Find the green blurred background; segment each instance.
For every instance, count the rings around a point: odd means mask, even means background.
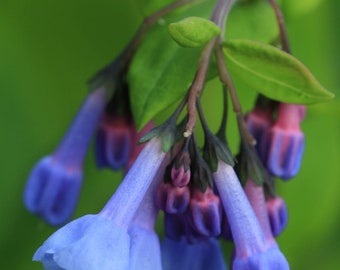
[[[40,157],[52,151],[67,128],[87,92],[86,82],[89,77],[116,56],[132,36],[142,18],[139,6],[134,0],[123,1],[109,0],[90,1],[42,0],[0,0],[0,117],[1,121],[0,144],[0,257],[0,269],[42,269],[40,264],[31,262],[32,255],[42,242],[55,230],[27,212],[22,205],[22,192],[29,171]],[[323,0],[317,7],[307,12],[304,8],[299,11],[286,7],[286,20],[293,53],[306,64],[325,87],[336,93],[338,97],[331,103],[310,106],[303,126],[306,136],[306,150],[302,169],[298,176],[290,182],[279,184],[279,192],[285,199],[288,205],[290,218],[288,228],[279,238],[281,248],[288,258],[292,269],[339,269],[340,260],[340,190],[340,79],[338,72],[340,66],[339,41],[340,2],[335,0]],[[92,149],[86,159],[84,186],[76,216],[98,212],[111,195],[118,182],[115,178],[121,176],[108,171],[95,171]],[[240,99],[248,109],[253,101],[240,92]]]

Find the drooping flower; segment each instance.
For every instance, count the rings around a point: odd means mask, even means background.
[[[247,114],[246,119],[247,128],[252,135],[256,141],[256,145],[255,146],[259,156],[264,163],[267,159],[268,149],[269,146],[268,141],[268,132],[271,126],[273,121],[272,110],[269,108],[263,108],[257,104],[254,109]]]
[[[232,266],[234,270],[284,270],[289,269],[286,259],[277,246],[267,242],[265,235],[251,206],[234,171],[232,167],[222,161],[219,161],[217,171],[214,175],[214,179],[222,202],[227,215],[228,220],[232,233],[235,246],[235,255]]]
[[[190,199],[190,192],[187,186],[183,187],[179,187],[175,186],[171,183],[167,183],[161,182],[157,190],[155,200],[157,206],[161,209],[167,213],[172,214],[180,214],[184,213],[187,209],[189,205]]]
[[[33,259],[37,261],[41,261],[47,269],[65,269],[80,270],[87,269],[91,270],[100,269],[118,269],[116,270],[130,269],[130,265],[137,265],[141,263],[148,265],[158,265],[153,260],[149,263],[142,260],[145,259],[137,254],[145,252],[141,250],[141,240],[149,240],[153,242],[153,251],[157,250],[157,242],[155,236],[150,228],[155,221],[143,222],[143,211],[148,211],[150,205],[148,202],[154,193],[154,187],[157,183],[159,176],[158,172],[165,157],[165,153],[162,152],[160,139],[155,138],[148,143],[143,150],[117,190],[102,210],[97,215],[88,215],[78,219],[64,226],[50,237],[37,251]],[[149,217],[154,213],[150,210]],[[143,201],[146,199],[145,206]],[[150,194],[146,196],[149,190]],[[156,181],[154,185],[152,181]],[[150,259],[150,255],[146,258]]]
[[[123,168],[127,163],[131,154],[133,141],[133,132],[134,126],[132,122],[125,117],[117,117],[109,115],[105,115],[100,121],[100,122],[96,136],[96,160],[98,168],[108,167],[117,170]]]
[[[283,179],[289,179],[295,176],[298,172],[300,168],[302,160],[305,144],[304,135],[300,128],[300,123],[304,117],[305,111],[304,106],[290,104],[280,103],[278,109],[277,118],[274,124],[269,131],[270,145],[266,166],[271,174],[279,177]]]
[[[279,197],[271,197],[267,200],[266,204],[270,225],[274,237],[280,235],[287,225],[288,219],[288,214],[286,205],[283,199]]]
[[[222,212],[220,200],[218,196],[214,194],[213,190],[208,187],[205,193],[198,189],[193,190],[187,215],[191,225],[195,230],[198,233],[203,236],[214,237],[219,236],[221,232]]]
[[[270,227],[269,219],[267,211],[266,203],[264,195],[263,186],[259,186],[255,184],[253,180],[249,179],[248,179],[244,188],[245,193],[249,201],[249,202],[253,209],[261,227],[264,233],[266,242],[270,245],[271,244],[276,245],[276,243]]]
[[[52,225],[60,225],[66,222],[72,215],[76,206],[83,178],[83,161],[90,141],[106,103],[106,91],[101,88],[90,93],[68,131],[60,144],[54,153],[41,159],[31,172],[26,185],[24,193],[24,201],[25,205],[29,211],[40,216],[46,221]]]
[[[140,206],[139,207],[129,227],[128,232],[131,238],[130,247],[130,257],[129,270],[149,269],[162,270],[160,243],[154,228],[159,210],[154,201],[154,200],[158,185],[163,178],[165,166],[168,162],[167,158],[163,162],[147,191]]]

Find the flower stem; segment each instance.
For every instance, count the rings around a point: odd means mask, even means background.
[[[218,38],[215,37],[207,44],[202,53],[199,62],[199,66],[195,76],[195,78],[189,90],[188,103],[187,102],[188,117],[188,121],[186,126],[186,130],[184,133],[184,137],[188,137],[191,135],[196,124],[196,100],[199,96],[203,89],[213,49]],[[219,0],[215,6],[214,10],[211,16],[211,20],[215,22],[222,30],[222,36],[224,33],[224,29],[227,16],[231,7],[235,0]]]
[[[242,110],[242,108],[238,98],[237,95],[234,85],[227,69],[225,61],[223,55],[221,41],[218,45],[217,43],[216,53],[217,63],[221,82],[226,86],[230,94],[234,112],[235,112],[238,120],[239,129],[241,134],[243,134],[248,144],[252,145],[256,145],[256,141],[253,137],[249,132],[246,126],[243,115]]]
[[[288,53],[291,53],[291,51],[288,39],[283,15],[279,6],[278,5],[276,0],[269,0],[269,1],[272,6],[276,16],[280,32],[280,36],[282,48],[282,50]]]

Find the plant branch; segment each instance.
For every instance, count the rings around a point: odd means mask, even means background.
[[[240,133],[242,133],[247,142],[251,145],[255,145],[256,141],[253,137],[249,132],[246,126],[243,115],[242,110],[242,108],[238,98],[237,95],[234,85],[227,69],[222,50],[221,40],[218,45],[217,43],[216,54],[217,62],[219,74],[221,82],[226,86],[230,94],[234,112],[235,112],[238,120]]]
[[[188,103],[187,109],[188,111],[188,121],[186,126],[186,130],[183,135],[185,137],[190,137],[196,124],[196,100],[199,96],[203,89],[210,60],[213,49],[218,38],[215,37],[207,44],[202,53],[200,58],[199,65],[198,69],[196,73],[195,78],[189,90]],[[222,36],[224,33],[224,29],[227,16],[231,7],[235,0],[218,0],[210,19],[217,24],[222,30]]]
[[[288,39],[283,15],[279,6],[276,1],[277,0],[269,0],[269,1],[272,6],[276,16],[279,28],[280,33],[280,37],[282,48],[282,50],[288,53],[291,53],[290,47]]]

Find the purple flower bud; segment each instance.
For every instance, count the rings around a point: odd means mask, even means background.
[[[221,223],[222,217],[220,200],[218,196],[215,195],[211,188],[207,188],[207,189],[204,193],[198,189],[194,189],[191,197],[190,204],[188,211],[188,216],[191,225],[196,232],[202,235],[211,237],[220,235],[221,231]]]
[[[188,207],[190,199],[190,192],[187,186],[180,188],[170,183],[166,183],[162,182],[158,187],[155,199],[156,205],[165,212],[171,214],[180,214],[185,212]]]
[[[171,170],[171,177],[173,184],[177,186],[178,187],[183,187],[189,184],[191,175],[190,170],[191,169],[185,170],[185,169],[184,165],[182,165],[178,168],[175,167],[177,166],[173,166]]]
[[[96,160],[98,168],[109,167],[115,170],[119,170],[125,166],[130,156],[132,147],[132,123],[128,120],[124,118],[117,118],[113,116],[106,116],[101,119],[99,127],[96,136]]]
[[[255,146],[260,158],[264,161],[267,159],[268,145],[268,133],[269,129],[272,124],[273,120],[272,111],[270,108],[266,109],[266,110],[259,107],[256,107],[246,115],[246,123],[249,131],[252,135],[256,141],[256,145]]]
[[[270,141],[270,148],[268,153],[268,157],[266,165],[270,173],[283,179],[289,179],[295,176],[299,171],[303,155],[305,143],[304,135],[300,128],[300,122],[302,118],[301,106],[281,103],[278,110],[278,117],[275,123],[272,127],[269,133]]]
[[[187,144],[184,144],[183,148],[176,157],[173,164],[171,171],[171,178],[174,185],[179,187],[183,187],[189,184],[191,175],[190,168],[191,161],[189,153],[187,148],[188,148]]]
[[[268,213],[270,224],[271,230],[273,234],[275,237],[281,234],[282,232],[285,228],[287,224],[288,218],[288,214],[286,205],[283,199],[279,197],[271,197],[266,201],[266,206]]]
[[[83,105],[66,135],[54,153],[40,160],[32,171],[27,182],[24,193],[24,202],[29,211],[39,215],[45,220],[51,224],[56,226],[65,223],[72,215],[76,205],[83,178],[82,165],[89,143],[105,105],[106,99],[106,94],[104,89],[99,89],[90,93]]]
[[[270,270],[274,269],[279,270],[285,270],[289,269],[288,263],[276,244],[266,241],[266,237],[251,206],[233,169],[231,166],[219,160],[217,172],[214,175],[215,182],[222,202],[227,215],[230,227],[232,231],[234,241],[236,250],[235,257],[233,263],[233,270]]]

